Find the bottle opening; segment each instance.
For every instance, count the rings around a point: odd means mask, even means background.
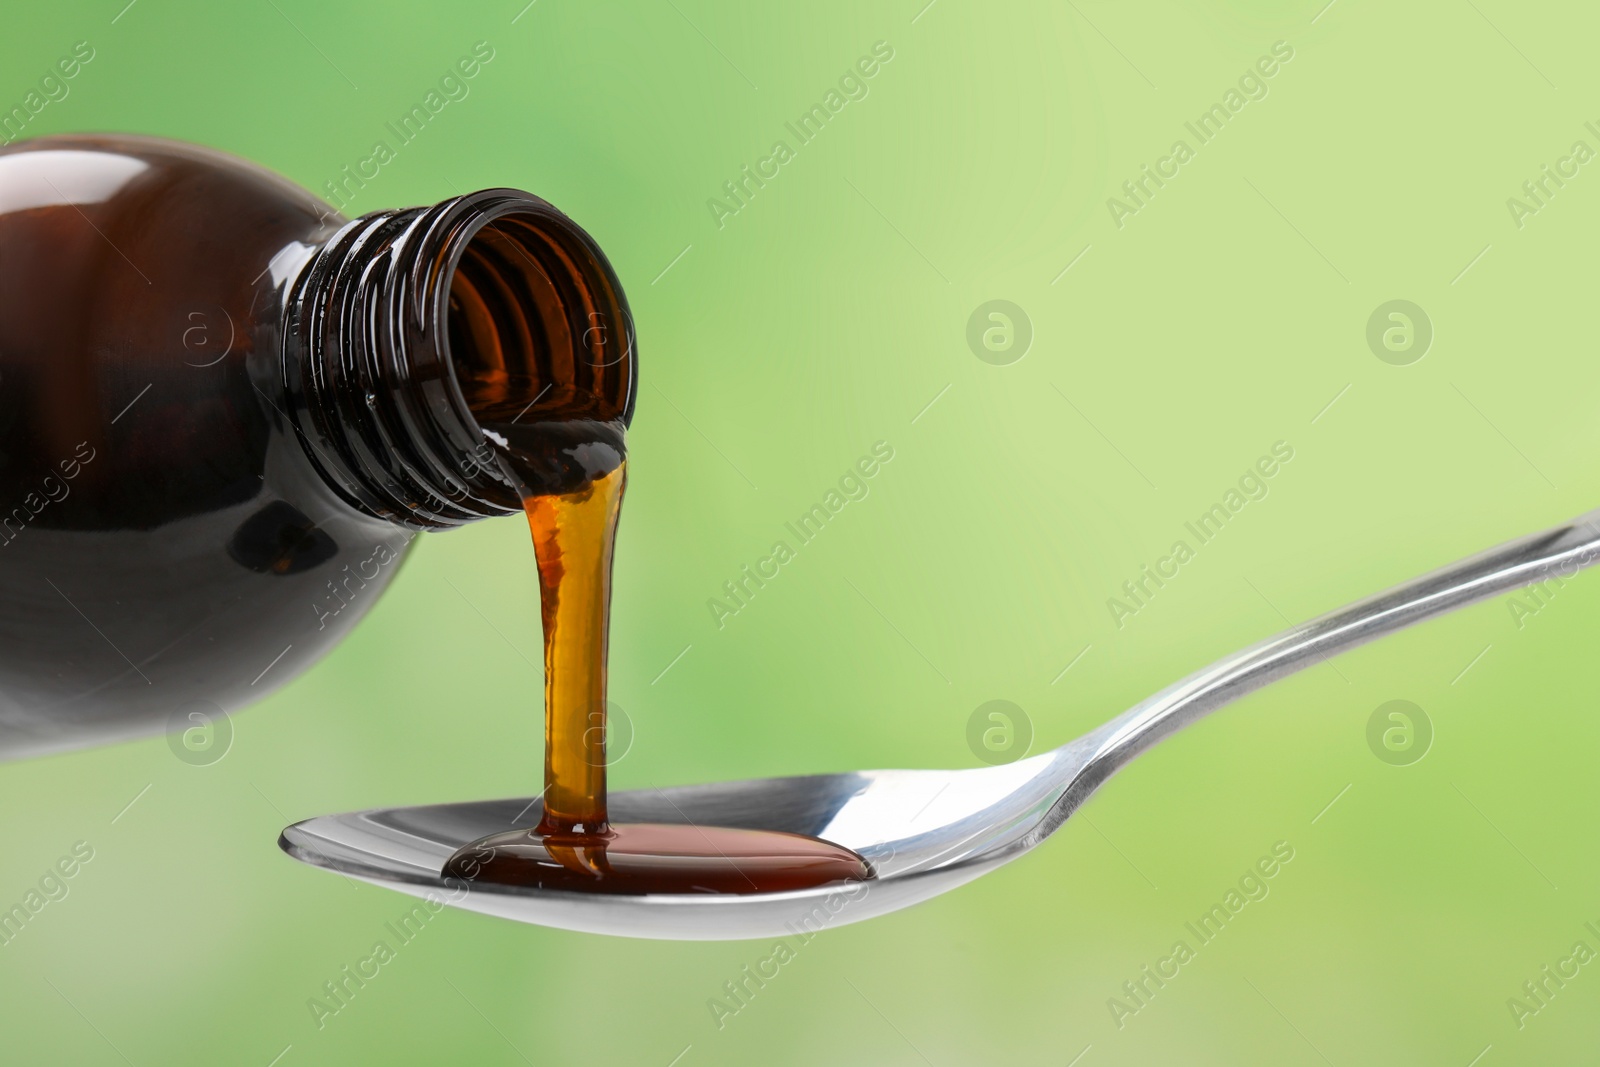
[[[405,525],[434,529],[518,511],[529,496],[566,492],[619,466],[635,397],[637,365],[632,326],[620,284],[595,242],[571,220],[538,197],[512,189],[488,189],[423,208],[374,213],[341,227],[296,279],[287,300],[284,384],[308,457],[334,487],[359,507]]]
[[[498,217],[476,231],[463,248],[448,286],[447,345],[462,397],[474,418],[484,427],[576,420],[615,421],[629,414],[632,331],[616,301],[605,271],[574,226],[561,217],[511,214]]]

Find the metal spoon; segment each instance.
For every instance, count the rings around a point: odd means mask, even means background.
[[[491,833],[526,824],[537,797],[379,810],[320,817],[289,826],[279,845],[298,860],[434,901],[509,919],[586,932],[664,939],[735,939],[804,934],[885,914],[951,890],[1023,855],[1057,829],[1112,774],[1151,746],[1202,716],[1288,674],[1401,628],[1524,585],[1568,577],[1600,558],[1600,509],[1562,526],[1506,544],[1294,628],[1221,660],[1165,689],[1091,732],[1053,751],[999,767],[962,770],[890,770],[732,782],[615,793],[609,798],[612,820],[725,826],[798,832],[849,846],[873,864],[875,879],[805,891],[755,895],[602,895],[522,889],[441,879],[439,871],[456,849]]]

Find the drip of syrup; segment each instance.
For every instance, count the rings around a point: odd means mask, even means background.
[[[526,486],[560,486],[578,466],[587,480],[570,492],[526,492],[524,504],[537,556],[545,647],[545,786],[542,816],[536,826],[497,833],[460,848],[444,865],[441,875],[478,883],[611,894],[754,893],[792,891],[873,877],[869,864],[850,849],[800,834],[671,823],[610,823],[606,806],[606,671],[613,551],[626,477],[622,424],[567,417],[558,412],[535,410],[528,422],[479,417],[507,470]],[[495,411],[508,410],[503,396],[508,379],[502,362],[466,385],[469,397],[493,395]],[[462,316],[460,351],[472,342],[474,300],[469,272],[457,276]]]

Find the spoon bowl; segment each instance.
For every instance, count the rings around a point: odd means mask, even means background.
[[[950,771],[879,771],[743,781],[612,793],[607,801],[613,821],[778,830],[820,838],[853,849],[871,864],[875,878],[786,893],[611,896],[531,889],[441,877],[440,871],[457,848],[496,832],[526,826],[537,817],[538,797],[386,809],[316,818],[286,828],[279,845],[297,859],[373,883],[489,915],[586,932],[657,938],[707,940],[753,938],[807,932],[881,915],[940,894],[1022,854],[1049,831],[1044,827],[1061,795],[1060,781],[1072,778],[1059,751],[1002,766]]]
[[[441,869],[458,848],[492,834],[537,822],[538,797],[387,809],[315,818],[285,828],[279,846],[303,862],[434,901],[508,919],[587,932],[651,938],[713,940],[799,935],[882,915],[946,892],[1024,854],[1053,832],[1119,768],[1180,728],[1266,684],[1385,634],[1521,586],[1572,575],[1600,558],[1600,511],[1520,539],[1295,627],[1206,667],[1060,748],[1006,765],[963,770],[891,770],[755,780],[619,792],[608,798],[613,822],[646,822],[783,831],[818,837],[852,849],[872,864],[873,879],[783,893],[607,895],[513,887],[441,877]]]

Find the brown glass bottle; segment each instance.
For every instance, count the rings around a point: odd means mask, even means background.
[[[621,288],[597,245],[564,215],[530,194],[502,188],[348,222],[315,197],[268,171],[210,150],[147,138],[62,136],[0,147],[0,759],[59,750],[160,731],[188,707],[235,710],[296,676],[342,638],[391,581],[415,533],[523,511],[525,495],[568,492],[599,474],[632,413],[637,368],[632,330]],[[517,458],[515,478],[500,459]]]

